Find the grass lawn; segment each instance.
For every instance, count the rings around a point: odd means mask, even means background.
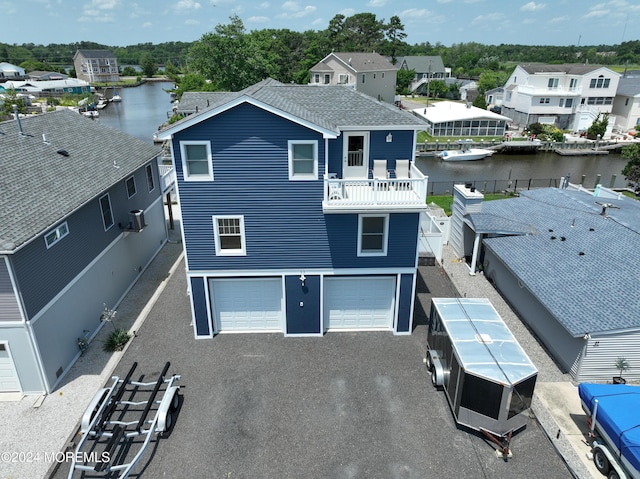
[[[453,195],[435,195],[431,196],[428,196],[426,201],[428,204],[432,202],[436,204],[442,208],[449,217],[452,213],[451,208],[453,201]],[[514,196],[507,194],[484,194],[484,200],[487,201],[497,200],[511,198]]]

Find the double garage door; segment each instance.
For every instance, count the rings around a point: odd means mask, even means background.
[[[217,332],[236,332],[285,331],[285,315],[283,285],[282,277],[271,278],[209,279],[209,288],[213,314]],[[392,276],[368,277],[336,277],[326,276],[324,280],[324,328],[331,330],[371,330],[392,329],[395,305],[396,278]]]

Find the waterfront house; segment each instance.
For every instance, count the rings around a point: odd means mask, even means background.
[[[18,66],[11,64],[7,62],[0,62],[0,83],[9,80],[21,80],[25,78],[25,70]]]
[[[640,202],[598,187],[592,192],[568,188],[546,188],[520,192],[519,197],[497,201],[483,201],[483,195],[477,190],[461,185],[455,185],[450,243],[455,254],[468,262],[471,275],[481,270],[545,346],[560,367],[577,381],[609,381],[620,374],[615,365],[617,357],[625,357],[632,366],[624,375],[631,380],[640,380],[640,297],[637,293],[640,275],[635,259],[640,243]]]
[[[77,50],[73,58],[74,66],[77,78],[92,83],[110,83],[119,81],[119,74],[117,60],[110,50]]]
[[[101,328],[101,313],[116,306],[167,240],[167,235],[157,159],[160,149],[117,130],[109,128],[69,110],[65,109],[0,123],[0,260],[0,393],[51,393],[81,353],[79,338],[86,342]]]
[[[414,77],[409,86],[409,91],[415,93],[426,94],[427,86],[428,82],[434,80],[444,81],[445,79],[450,77],[450,71],[446,69],[440,56],[407,56],[398,58],[396,65],[399,70],[415,71]]]
[[[12,89],[19,93],[29,94],[38,97],[60,97],[64,95],[84,95],[90,93],[91,89],[89,83],[83,80],[72,78],[67,79],[35,81],[37,80],[11,81],[5,82],[3,86],[7,90]]]
[[[612,112],[613,102],[621,75],[603,66],[578,64],[523,64],[516,67],[504,86],[504,96],[501,113],[511,118],[515,124],[524,127],[534,123],[551,124],[562,130],[568,129],[575,131],[586,130],[600,114]],[[610,116],[608,132],[606,136],[610,135],[615,119]]]
[[[415,114],[424,118],[427,123],[426,131],[432,136],[437,137],[466,136],[490,136],[503,137],[511,120],[507,117],[490,111],[475,107],[469,103],[464,103],[445,101],[431,102],[428,107],[426,106],[413,110]]]
[[[351,88],[380,100],[391,104],[395,103],[395,93],[397,73],[397,68],[383,56],[377,53],[347,52],[332,52],[310,69],[310,85],[338,85]]]
[[[626,134],[632,132],[638,135],[635,129],[640,123],[640,75],[620,78],[612,109],[612,113],[615,117],[615,129],[622,134]]]
[[[65,74],[59,72],[43,71],[31,71],[26,75],[29,80],[43,81],[48,80],[65,80],[69,78],[69,76]]]
[[[420,218],[426,210],[427,178],[414,166],[416,134],[426,126],[420,118],[352,89],[339,86],[292,85],[266,80],[239,92],[230,92],[198,111],[158,132],[159,140],[170,140],[182,221],[188,283],[195,338],[207,338],[225,332],[279,332],[288,336],[301,335],[321,336],[328,331],[381,330],[401,334],[411,333],[416,283]]]

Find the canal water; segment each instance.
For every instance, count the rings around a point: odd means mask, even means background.
[[[434,157],[421,157],[416,160],[417,167],[425,174],[429,176],[429,194],[444,194],[452,191],[454,183],[472,183],[480,189],[488,192],[550,186],[556,186],[562,177],[570,175],[570,181],[577,184],[581,183],[588,188],[593,188],[599,176],[602,186],[620,188],[627,186],[621,171],[628,162],[617,153],[593,156],[562,156],[552,152],[539,152],[534,154],[512,155],[496,154],[483,160],[462,162],[446,162]],[[112,103],[100,112],[99,122],[127,133],[148,142],[153,142],[153,135],[161,124],[167,121],[172,107],[170,95],[166,91],[174,85],[169,82],[149,82],[137,87],[117,89],[123,102]]]

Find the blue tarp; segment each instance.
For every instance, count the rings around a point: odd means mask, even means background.
[[[578,390],[580,398],[592,414],[596,398],[598,402],[598,408],[596,414],[596,421],[602,430],[609,436],[624,458],[633,466],[635,475],[640,469],[640,387],[622,384],[596,384],[584,383],[579,385]]]

